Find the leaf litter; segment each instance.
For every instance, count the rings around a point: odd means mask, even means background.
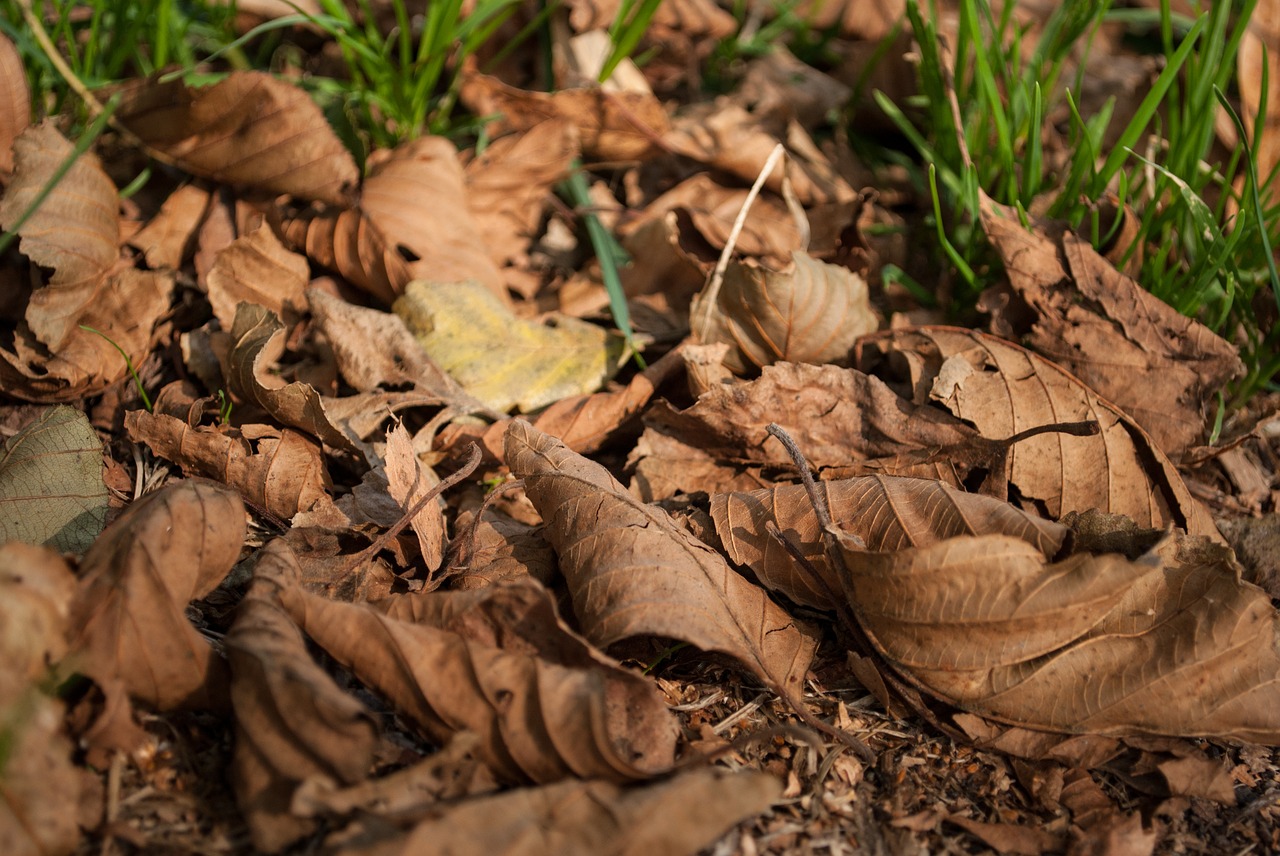
[[[912,326],[883,270],[891,245],[867,226],[893,220],[846,140],[823,127],[858,81],[778,53],[747,61],[742,91],[717,99],[668,100],[734,22],[704,0],[660,6],[649,64],[597,85],[599,27],[614,19],[613,3],[571,2],[556,92],[544,92],[503,65],[461,69],[459,100],[476,115],[494,115],[484,150],[431,136],[369,154],[363,172],[301,87],[259,72],[234,72],[205,87],[150,78],[124,88],[118,121],[174,172],[164,193],[122,206],[114,176],[88,151],[21,226],[18,221],[72,148],[50,120],[30,127],[25,81],[0,38],[0,114],[1,226],[19,232],[2,278],[0,524],[0,851],[62,853],[117,847],[145,852],[518,853],[872,852],[1137,853],[1278,848],[1279,626],[1263,528],[1239,526],[1240,514],[1275,514],[1275,402],[1230,416],[1212,449],[1214,395],[1241,370],[1233,346],[1163,306],[1075,234],[1031,216],[1029,229],[986,199],[981,223],[1009,276],[983,298],[992,331]],[[578,218],[553,195],[580,157],[590,161],[598,216],[632,256],[620,277],[650,365],[632,370],[600,311],[610,303]],[[851,50],[893,35],[890,17],[802,7]],[[748,209],[749,188],[779,142],[789,155]],[[727,251],[730,272],[716,294],[704,289],[716,258]],[[1248,39],[1275,42],[1263,15]],[[144,408],[132,374],[157,392]],[[1252,40],[1240,62],[1261,62]]]

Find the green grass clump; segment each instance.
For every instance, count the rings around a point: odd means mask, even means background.
[[[1097,203],[1109,194],[1138,213],[1140,229],[1130,252],[1144,249],[1138,282],[1171,305],[1239,343],[1249,373],[1235,392],[1242,400],[1270,383],[1279,370],[1280,326],[1263,320],[1280,304],[1280,283],[1275,283],[1268,239],[1280,235],[1280,209],[1263,201],[1254,205],[1256,163],[1243,137],[1227,163],[1210,164],[1219,93],[1228,90],[1234,78],[1237,51],[1256,0],[1216,4],[1193,20],[1173,16],[1166,1],[1159,11],[1110,10],[1110,0],[1080,0],[1059,5],[1044,25],[1029,57],[1022,54],[1023,29],[1013,20],[1011,3],[997,16],[985,0],[961,0],[954,55],[945,55],[931,14],[926,21],[916,0],[909,0],[907,10],[918,43],[920,96],[913,104],[896,105],[877,92],[877,101],[928,163],[941,249],[964,283],[956,296],[961,305],[971,305],[987,282],[977,274],[994,263],[978,221],[978,188],[1025,215],[1036,202],[1048,217],[1064,220],[1103,248],[1121,219],[1105,223]],[[1073,80],[1062,81],[1068,58],[1083,40],[1086,53],[1098,26],[1111,19],[1156,28],[1166,64],[1111,146],[1104,142],[1115,118],[1113,97],[1095,116],[1082,116],[1078,106],[1083,60]],[[1050,172],[1045,157],[1046,117],[1064,103],[1069,112],[1069,162],[1065,170]],[[948,92],[953,80],[959,114],[955,115]],[[1273,303],[1267,312],[1256,312],[1258,299]],[[944,228],[943,209],[952,215]]]

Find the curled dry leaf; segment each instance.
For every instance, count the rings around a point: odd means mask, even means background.
[[[510,135],[494,141],[465,168],[466,191],[464,197],[472,218],[493,262],[500,267],[525,262],[528,245],[537,232],[545,204],[555,185],[567,176],[578,147],[573,125],[564,119],[554,119],[537,125],[524,134]]]
[[[267,225],[262,224],[251,232],[238,238],[218,253],[206,279],[209,301],[224,330],[230,329],[234,322],[237,305],[242,302],[260,305],[279,315],[289,312],[296,317],[305,305],[303,294],[309,280],[309,268],[305,258],[286,249]]]
[[[655,635],[688,642],[703,649],[729,654],[785,695],[794,696],[800,689],[817,643],[807,627],[791,618],[760,589],[735,573],[718,553],[693,538],[661,509],[638,502],[600,465],[578,455],[525,422],[516,421],[508,429],[504,454],[513,474],[525,482],[527,495],[546,523],[544,533],[557,552],[585,636],[600,647],[634,636]]]
[[[549,782],[572,776],[627,781],[665,772],[672,765],[678,729],[656,688],[586,646],[557,623],[548,593],[530,579],[475,592],[419,594],[417,604],[392,609],[410,620],[398,619],[366,604],[343,604],[309,594],[298,585],[284,589],[281,599],[292,618],[313,640],[366,684],[388,697],[399,712],[434,740],[442,742],[461,729],[480,735],[479,755],[503,780]],[[504,623],[504,609],[536,618],[554,637],[538,639],[533,645]],[[433,605],[429,601],[452,598],[462,598],[474,614],[459,614],[446,603]]]
[[[355,160],[332,131],[315,101],[298,86],[263,72],[235,71],[214,85],[194,90],[178,80],[163,83],[153,77],[126,91],[117,118],[148,145],[167,156],[193,174],[218,181],[341,206],[346,205],[359,177]]]
[[[487,587],[507,579],[531,577],[548,586],[558,570],[553,550],[540,535],[538,528],[491,510],[485,510],[478,522],[470,511],[459,515],[456,524],[457,536],[452,543],[447,572],[454,590],[468,590]]]
[[[326,412],[325,399],[309,384],[300,381],[289,383],[270,373],[270,368],[283,352],[286,344],[286,329],[277,316],[266,308],[242,302],[238,307],[231,333],[232,344],[228,360],[229,382],[233,393],[239,397],[256,403],[282,423],[309,433],[335,448],[352,450],[356,448],[337,420]]]
[[[417,338],[430,357],[473,395],[495,411],[508,411],[514,406],[527,413],[571,396],[594,392],[617,371],[623,340],[595,325],[567,316],[557,317],[554,326],[518,318],[478,282],[447,283],[415,281],[392,307]]]
[[[108,272],[118,260],[119,223],[117,190],[93,153],[82,153],[61,180],[49,190],[53,176],[74,151],[73,145],[62,137],[51,120],[24,130],[14,143],[14,174],[0,202],[0,226],[12,231],[24,213],[46,189],[48,194],[18,231],[21,251],[33,264],[54,271],[46,284],[33,290],[26,312],[27,325],[38,340],[52,351],[59,351],[106,283]]]
[[[373,296],[386,305],[391,304],[413,277],[407,261],[367,215],[359,208],[337,211],[312,212],[294,217],[287,217],[277,226],[282,238],[293,249],[304,252],[315,263],[339,274],[351,285]]]
[[[781,794],[781,784],[769,774],[754,771],[735,773],[710,768],[692,770],[661,782],[629,787],[602,781],[568,781],[536,788],[524,788],[444,806],[405,835],[382,830],[348,841],[326,852],[407,856],[428,852],[476,856],[642,856],[659,853],[665,856],[690,856],[710,846],[736,823],[766,810]]]
[[[1010,451],[1009,486],[1022,505],[1056,520],[1071,511],[1085,511],[1092,508],[1128,516],[1141,526],[1159,528],[1174,524],[1191,533],[1221,537],[1206,509],[1192,496],[1172,464],[1139,425],[1062,368],[1021,347],[989,335],[956,328],[937,327],[887,332],[864,338],[858,345],[857,366],[907,387],[916,405],[934,404],[975,426],[985,438],[1004,439],[1029,429],[1066,422],[1097,422],[1101,432],[1087,437],[1058,433],[1042,434],[1015,444]]]
[[[1004,261],[1012,289],[1035,318],[1029,329],[1010,331],[1025,335],[1026,345],[1071,372],[1091,389],[1120,407],[1150,434],[1165,453],[1175,455],[1205,441],[1209,408],[1220,389],[1245,370],[1234,347],[1199,322],[1184,316],[1120,272],[1086,242],[1057,224],[1036,223],[1035,232],[1024,228],[1013,211],[982,198],[982,224]],[[1000,312],[1000,323],[1008,325],[1011,312]]]
[[[1029,543],[1006,536],[963,536],[928,547],[889,553],[870,553],[841,537],[841,552],[848,569],[841,581],[860,624],[881,652],[926,689],[956,705],[999,720],[1041,729],[1111,735],[1153,734],[1208,737],[1274,744],[1280,740],[1280,619],[1265,592],[1240,580],[1229,550],[1200,537],[1170,537],[1135,562],[1117,554],[1079,554],[1052,565]]]
[[[203,597],[218,585],[238,558],[245,531],[244,505],[234,492],[209,483],[186,481],[159,491],[135,502],[99,537],[82,561],[80,583],[72,607],[70,654],[64,663],[105,687],[120,681],[130,695],[160,709],[220,709],[226,706],[226,664],[188,621],[184,612],[189,601]]]
[[[288,520],[326,498],[330,484],[321,445],[307,435],[287,429],[247,425],[240,428],[193,427],[175,417],[132,410],[125,417],[125,428],[133,442],[144,442],[156,456],[180,465],[188,475],[199,475],[219,481],[236,490],[246,501],[279,519]]]
[[[446,282],[475,280],[505,301],[506,297],[502,274],[486,249],[484,238],[472,215],[462,169],[454,144],[443,137],[423,137],[400,145],[371,167],[363,186],[360,208],[392,246],[407,249],[414,259],[407,265],[412,278]]]
[[[553,93],[522,90],[508,85],[491,76],[472,72],[464,74],[460,95],[462,102],[477,115],[501,114],[500,125],[515,131],[527,131],[552,118],[568,119],[577,129],[583,152],[587,156],[605,161],[646,159],[660,151],[658,143],[670,124],[661,104],[651,92],[624,91],[610,92],[597,87],[561,90]]]
[[[1000,500],[964,492],[938,481],[887,476],[867,476],[818,483],[834,523],[845,533],[860,538],[871,552],[887,552],[927,546],[961,535],[1003,534],[1025,541],[1047,559],[1056,556],[1070,531],[1064,526],[1027,514]],[[822,533],[803,484],[740,493],[718,494],[711,498],[711,515],[726,553],[736,564],[748,566],[765,587],[782,592],[796,602],[825,609],[835,608],[832,598],[841,591],[840,580],[824,556]],[[823,579],[815,581],[765,529],[771,521],[801,552]]]
[[[13,168],[13,143],[30,123],[30,99],[26,76],[19,53],[13,43],[7,36],[0,34],[0,184],[5,184]]]
[[[314,831],[318,820],[295,815],[290,807],[296,790],[307,782],[349,785],[364,779],[371,765],[378,738],[374,716],[356,699],[342,691],[310,657],[304,638],[279,603],[279,590],[292,584],[289,576],[296,566],[282,540],[269,543],[258,558],[253,582],[225,639],[231,675],[231,700],[235,714],[235,746],[230,773],[238,804],[246,818],[255,848],[271,854]]]
[[[66,405],[48,409],[32,423],[4,442],[0,449],[0,541],[23,541],[77,554],[85,552],[105,526],[109,493],[102,476],[103,462],[102,443],[84,414]]]
[[[128,243],[143,253],[148,266],[153,269],[163,268],[178,269],[192,248],[193,241],[211,206],[211,193],[195,184],[186,184],[177,188],[164,200],[158,213],[144,226],[128,239]]]
[[[441,481],[434,471],[419,460],[415,452],[412,438],[402,425],[398,425],[387,434],[384,464],[389,492],[405,514],[417,506],[422,497]],[[429,501],[412,519],[410,524],[417,538],[423,562],[430,574],[441,568],[446,544],[446,526],[440,501]]]
[[[731,263],[715,296],[705,291],[694,298],[691,310],[692,330],[702,343],[726,342],[732,346],[724,364],[739,374],[780,361],[821,364],[845,361],[856,338],[877,328],[879,323],[870,305],[866,279],[844,267],[825,263],[795,250],[789,270],[773,271],[748,261]],[[714,305],[707,304],[714,297]]]

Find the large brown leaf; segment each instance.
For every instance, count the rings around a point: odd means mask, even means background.
[[[1025,349],[993,336],[959,328],[929,327],[876,334],[859,341],[857,363],[861,369],[906,386],[916,405],[932,404],[974,425],[985,438],[1002,439],[1029,429],[1068,422],[1089,421],[1097,423],[1100,432],[1087,437],[1050,432],[1015,444],[1010,451],[1009,486],[1021,505],[1056,519],[1073,510],[1082,512],[1092,508],[1126,515],[1143,527],[1179,526],[1193,533],[1221,537],[1204,507],[1192,496],[1172,464],[1141,427],[1062,368]]]
[[[794,251],[789,269],[772,270],[748,261],[731,263],[716,295],[706,291],[694,298],[691,311],[693,333],[704,343],[724,342],[732,345],[724,364],[739,374],[780,361],[820,364],[845,361],[855,339],[878,328],[878,321],[870,306],[867,281],[849,269],[817,260],[800,251]]]
[[[849,573],[841,581],[860,624],[879,649],[925,689],[961,707],[1003,721],[1044,729],[1113,735],[1158,734],[1280,743],[1280,619],[1265,592],[1240,580],[1229,550],[1200,537],[1169,538],[1134,562],[1118,554],[1079,554],[1052,565],[1027,542],[1005,536],[962,536],[927,547],[890,553],[869,553],[845,537],[840,546]]]
[[[314,100],[300,87],[262,72],[236,71],[212,86],[194,90],[178,80],[164,83],[152,78],[129,90],[116,117],[141,139],[193,174],[219,181],[344,206],[359,177],[354,159],[334,134]]]
[[[469,593],[428,593],[411,605],[394,605],[395,618],[366,604],[343,604],[312,595],[293,585],[282,593],[283,604],[300,627],[334,658],[350,668],[363,682],[387,696],[400,712],[433,739],[443,741],[463,728],[480,735],[479,756],[501,777],[509,781],[549,782],[575,775],[622,781],[645,778],[670,768],[678,730],[655,687],[592,650],[557,622],[548,594],[530,579]],[[538,621],[545,632],[531,645],[505,613]],[[462,609],[446,602],[451,598],[462,598]]]
[[[328,495],[329,479],[321,446],[307,435],[287,429],[278,430],[268,426],[244,426],[240,429],[203,427],[193,427],[175,417],[132,410],[125,416],[125,428],[132,440],[145,443],[156,455],[179,465],[188,473],[215,479],[233,488],[249,502],[280,519],[288,520],[301,511],[306,511]]]
[[[253,582],[225,639],[231,675],[231,699],[235,715],[235,747],[230,773],[237,800],[248,823],[255,848],[272,853],[315,830],[317,820],[296,816],[290,808],[296,790],[306,782],[349,785],[365,778],[378,740],[374,716],[354,698],[342,691],[310,657],[304,638],[279,603],[280,588],[290,585],[291,558],[283,541],[277,540],[266,546],[258,558]]]
[[[187,480],[134,502],[98,539],[82,560],[80,584],[72,606],[70,650],[66,663],[104,686],[120,681],[130,695],[162,710],[181,708],[221,708],[226,705],[226,664],[184,616],[188,602],[206,595],[220,583],[239,556],[245,530],[244,505],[233,491],[208,483]]]
[[[513,422],[508,430],[504,455],[514,475],[524,480],[528,496],[545,521],[545,536],[555,548],[573,598],[574,609],[587,637],[602,647],[639,634],[667,637],[733,656],[782,693],[798,694],[816,645],[809,631],[773,603],[765,592],[733,572],[721,556],[677,526],[663,510],[638,502],[601,466],[570,451],[561,443],[524,422]]]
[[[720,769],[696,769],[658,783],[628,787],[601,781],[570,781],[444,805],[406,835],[381,830],[347,841],[326,852],[370,856],[413,856],[424,853],[447,853],[456,856],[637,856],[694,854],[713,844],[735,823],[766,810],[780,794],[780,783],[770,775],[755,771],[732,774]]]
[[[5,184],[13,168],[13,143],[27,127],[30,121],[30,99],[25,72],[23,68],[21,57],[13,43],[7,36],[0,34],[0,184]]]
[[[27,325],[41,343],[55,351],[64,344],[92,301],[104,287],[109,269],[117,262],[119,233],[118,197],[115,186],[103,170],[95,154],[82,154],[19,229],[21,252],[34,264],[54,271],[48,282],[33,291],[26,312]],[[14,143],[15,171],[0,203],[0,226],[11,231],[35,199],[48,188],[54,174],[75,149],[62,137],[51,120],[25,130]]]
[[[1070,531],[1065,527],[1022,512],[1007,503],[988,497],[963,492],[938,481],[887,476],[869,476],[818,483],[834,523],[848,534],[861,538],[869,551],[887,552],[927,546],[961,535],[1005,534],[1027,542],[1048,559],[1056,555]],[[832,597],[841,591],[839,578],[825,558],[821,530],[803,485],[787,485],[744,493],[717,494],[711,498],[711,514],[727,556],[736,563],[748,566],[766,587],[783,593],[799,603],[827,609],[835,608]],[[783,546],[765,528],[770,521],[797,547],[823,579],[817,581],[794,561]]]
[[[1017,328],[1029,347],[1068,370],[1096,392],[1117,405],[1153,436],[1164,453],[1175,455],[1206,439],[1207,408],[1222,387],[1245,370],[1233,347],[1200,323],[1181,314],[1120,272],[1085,241],[1059,224],[1034,223],[1035,232],[1024,228],[1014,212],[983,198],[982,222],[989,239],[1001,254],[1014,292],[1035,317],[1028,329]],[[999,323],[1010,324],[1015,312],[1001,312]]]

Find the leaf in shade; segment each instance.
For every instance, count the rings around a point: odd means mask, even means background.
[[[195,184],[185,184],[174,190],[163,202],[158,213],[145,225],[128,239],[128,243],[142,252],[150,269],[166,268],[179,269],[193,247],[196,235],[211,207],[211,193]]]
[[[13,143],[30,123],[30,99],[25,72],[23,68],[21,57],[13,43],[7,36],[0,34],[0,183],[7,179],[13,168]]]
[[[475,280],[503,301],[507,300],[502,274],[486,249],[484,240],[469,207],[468,192],[454,143],[442,137],[425,137],[402,144],[371,167],[363,185],[360,208],[392,246],[407,249],[414,259],[408,265],[412,278],[446,282]]]
[[[1206,509],[1192,496],[1171,462],[1132,419],[1088,388],[1067,371],[1021,347],[988,334],[943,326],[884,332],[863,338],[857,346],[857,367],[907,389],[915,404],[936,406],[975,426],[984,437],[1000,440],[1029,429],[1066,422],[1097,422],[1100,433],[1084,437],[1050,432],[1014,444],[1010,452],[1009,491],[1022,505],[1055,520],[1070,512],[1093,508],[1126,515],[1143,527],[1179,526],[1191,533],[1221,537]]]
[[[297,567],[282,540],[269,543],[259,555],[253,582],[225,639],[231,676],[230,696],[235,715],[235,747],[230,769],[231,782],[256,849],[272,854],[314,831],[317,820],[297,816],[290,808],[296,789],[308,782],[349,785],[363,779],[371,766],[377,742],[376,718],[356,699],[342,691],[312,659],[302,635],[279,603],[279,589],[293,584],[288,575]]]
[[[324,398],[309,384],[298,381],[289,383],[270,373],[270,368],[283,352],[286,344],[286,329],[277,316],[266,308],[242,302],[238,307],[231,333],[232,345],[228,358],[230,387],[235,395],[256,403],[282,423],[309,433],[336,449],[355,450],[355,444],[326,412]]]
[[[245,531],[244,505],[234,492],[210,483],[185,481],[137,500],[99,537],[82,560],[80,583],[72,606],[70,654],[65,662],[104,687],[120,680],[130,695],[160,709],[224,709],[226,702],[226,664],[188,621],[184,612],[189,601],[203,597],[218,585],[238,558]]]
[[[957,706],[995,719],[1032,728],[1119,736],[1141,734],[1206,737],[1264,743],[1280,743],[1280,619],[1264,591],[1240,580],[1229,549],[1192,536],[1170,537],[1134,562],[1118,554],[1078,554],[1051,565],[1031,544],[1006,536],[961,536],[931,546],[890,553],[868,553],[846,536],[839,539],[848,574],[842,576],[845,592],[862,628],[880,651],[922,687]]]
[[[287,429],[279,430],[269,426],[246,425],[238,429],[202,427],[192,427],[175,417],[132,410],[125,417],[125,428],[131,440],[145,443],[156,456],[180,465],[185,472],[217,480],[233,488],[250,503],[285,521],[328,497],[329,479],[321,446],[307,435]]]
[[[516,406],[527,413],[568,397],[596,391],[615,373],[622,350],[622,339],[595,325],[566,316],[558,318],[554,327],[517,317],[482,285],[474,282],[447,283],[415,281],[393,307],[435,363],[457,380],[468,392],[496,411],[506,411]]]
[[[296,318],[305,307],[303,294],[310,278],[306,259],[285,249],[270,228],[264,224],[251,232],[238,238],[218,253],[206,279],[208,296],[215,315],[226,330],[233,326],[237,305],[242,302],[260,305],[283,317],[287,310]]]
[[[866,280],[848,269],[811,258],[806,253],[794,251],[790,270],[772,271],[750,262],[733,262],[728,269],[712,306],[708,306],[706,291],[694,298],[691,311],[693,333],[704,343],[725,342],[732,346],[724,364],[738,374],[780,361],[820,364],[845,361],[855,339],[878,328],[878,321],[870,306]]]
[[[85,152],[55,186],[28,220],[18,228],[21,252],[34,264],[54,271],[46,284],[33,290],[26,312],[27,323],[37,339],[54,352],[64,344],[88,308],[105,286],[108,272],[118,260],[119,223],[117,190],[94,154]],[[26,130],[14,142],[15,165],[12,179],[0,202],[0,226],[7,230],[15,229],[21,216],[50,183],[55,172],[74,151],[74,146],[62,137],[50,119]]]
[[[769,774],[755,771],[729,773],[720,768],[695,769],[657,783],[628,787],[601,781],[569,781],[442,805],[409,833],[396,833],[383,827],[358,838],[349,838],[323,852],[330,854],[367,854],[371,856],[405,856],[424,853],[445,853],[463,856],[645,856],[649,854],[691,856],[711,846],[736,823],[763,812],[781,795],[781,784]]]
[[[282,239],[295,250],[303,252],[318,265],[338,273],[352,286],[373,296],[384,305],[390,305],[413,277],[408,263],[364,211],[357,208],[338,211],[311,212],[294,217],[286,217],[277,227]]]
[[[527,495],[545,522],[544,536],[555,547],[574,602],[574,610],[588,639],[602,647],[640,634],[666,637],[730,655],[786,695],[798,694],[816,644],[808,630],[771,601],[764,591],[736,574],[719,554],[678,527],[663,510],[638,502],[601,466],[570,451],[561,442],[518,420],[508,428],[505,456],[513,474],[525,481]]]
[[[489,509],[476,521],[472,512],[463,512],[456,521],[457,536],[451,544],[447,573],[450,577],[450,587],[455,590],[468,590],[490,586],[504,579],[531,577],[547,586],[558,573],[554,552],[538,532],[538,528]]]
[[[657,688],[575,639],[531,644],[501,622],[503,610],[531,611],[544,628],[563,638],[570,633],[556,622],[549,595],[531,580],[471,592],[422,594],[423,603],[395,613],[411,618],[433,608],[427,601],[461,597],[477,614],[450,617],[447,605],[434,607],[444,617],[433,627],[430,618],[407,620],[395,618],[369,605],[337,603],[290,586],[281,596],[286,610],[307,635],[366,684],[386,696],[399,712],[433,740],[443,741],[464,728],[480,735],[479,755],[503,780],[545,782],[575,776],[624,781],[646,778],[671,768],[678,730]],[[576,657],[557,656],[554,646],[579,652]],[[480,616],[497,615],[497,633]]]
[[[103,457],[101,442],[84,414],[68,406],[58,406],[47,410],[31,424],[4,442],[0,449],[0,541],[17,540],[79,554],[85,552],[101,532],[106,520],[109,493],[102,477]]]
[[[233,71],[219,83],[195,90],[178,80],[162,83],[153,77],[126,91],[117,118],[141,139],[191,173],[217,181],[344,206],[360,176],[354,159],[334,134],[314,100],[302,88],[263,72]]]
[[[867,476],[819,483],[834,523],[845,533],[862,539],[869,551],[887,552],[927,546],[961,535],[1003,534],[1022,539],[1048,559],[1056,555],[1070,531],[1064,526],[1027,514],[1000,500],[964,492],[938,481],[887,476]],[[822,533],[803,485],[785,485],[774,488],[712,496],[710,512],[727,556],[737,564],[748,566],[765,587],[784,593],[794,601],[824,609],[833,609],[832,595],[841,592],[839,578],[824,556]],[[822,576],[825,586],[797,564],[765,527],[772,521]]]

